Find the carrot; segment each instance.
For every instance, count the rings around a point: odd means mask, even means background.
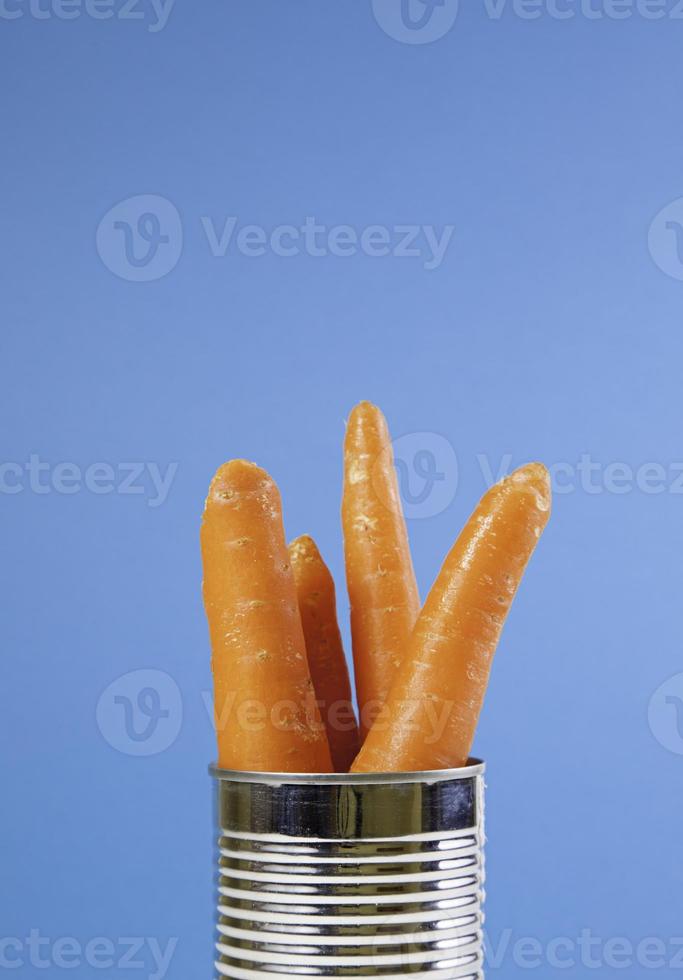
[[[333,764],[336,772],[347,772],[359,748],[358,728],[352,704],[349,675],[337,620],[335,588],[333,578],[311,536],[303,535],[289,544],[289,553],[297,590],[299,608],[304,632],[309,668],[318,705],[325,726]]]
[[[549,518],[551,493],[547,470],[536,462],[518,470],[486,493],[447,557],[423,607],[411,639],[409,650],[396,676],[383,717],[376,722],[351,770],[355,772],[418,771],[466,765],[485,693],[493,655],[508,612],[529,559]]]
[[[203,592],[211,639],[219,767],[231,769],[282,772],[330,772],[332,767],[324,728],[315,705],[293,575],[284,538],[280,496],[273,479],[255,464],[235,459],[219,468],[211,484],[202,521],[201,538],[204,573]]]
[[[347,584],[351,610],[352,644],[362,737],[367,733],[377,712],[385,702],[395,672],[401,662],[419,611],[419,598],[393,462],[393,451],[385,418],[377,407],[367,402],[362,402],[352,410],[348,421],[344,450],[344,485],[342,509]]]

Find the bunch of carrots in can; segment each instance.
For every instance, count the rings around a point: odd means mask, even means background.
[[[212,480],[202,521],[203,595],[210,631],[219,768],[231,770],[296,773],[428,771],[466,766],[487,685],[492,660],[509,608],[550,513],[551,492],[547,469],[537,462],[521,467],[486,492],[447,556],[421,608],[401,504],[389,430],[380,409],[366,401],[352,409],[345,436],[342,518],[358,715],[354,711],[350,681],[338,624],[334,581],[313,539],[305,535],[286,544],[280,496],[274,480],[256,464],[236,459],[221,466]]]

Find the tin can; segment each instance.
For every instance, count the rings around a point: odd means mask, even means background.
[[[405,977],[479,980],[483,976],[484,764],[474,759],[466,768],[419,773],[302,775],[250,773],[211,769],[216,789],[218,887],[216,976],[248,980],[273,980],[278,977]]]

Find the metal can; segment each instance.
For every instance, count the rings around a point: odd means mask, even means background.
[[[304,775],[249,773],[212,769],[216,790],[218,884],[216,976],[243,980],[273,980],[278,977],[400,977],[474,980],[483,977],[484,764],[474,759],[466,768],[417,773]]]

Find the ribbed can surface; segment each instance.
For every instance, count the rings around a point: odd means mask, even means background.
[[[216,781],[218,887],[216,976],[248,980],[273,980],[278,977],[400,977],[480,980],[483,976],[483,764],[476,762],[463,769],[413,774],[311,776],[237,773],[211,769]]]

